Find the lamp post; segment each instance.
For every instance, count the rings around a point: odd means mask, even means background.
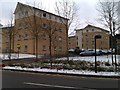
[[[95,41],[95,73],[97,73],[97,61],[96,58],[97,60],[96,55],[96,40],[101,38],[101,35],[97,35],[94,37]]]

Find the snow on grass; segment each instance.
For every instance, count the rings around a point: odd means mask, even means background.
[[[69,57],[69,60],[79,60],[84,61],[82,60],[86,61],[93,62],[95,61],[95,56],[77,56],[73,57]],[[112,60],[111,55],[105,55],[101,56],[97,56],[97,61],[104,62],[108,62],[108,60],[111,64],[112,62]],[[35,56],[36,55],[26,54],[19,54],[19,58],[34,58]],[[9,56],[8,58],[9,54],[0,54],[0,59],[4,60],[8,60],[9,58]],[[12,52],[11,57],[11,59],[18,59],[18,54],[13,54]],[[120,64],[120,55],[117,55],[116,58],[117,60],[117,64],[119,62]],[[55,59],[58,60],[65,60],[68,58],[64,57],[62,58]],[[39,59],[41,56],[42,55],[39,55]]]
[[[79,60],[84,61],[82,60],[93,62],[95,62],[95,56],[76,56],[74,57],[69,57],[69,60]],[[112,63],[112,58],[111,57],[113,56],[109,55],[104,55],[102,56],[97,56],[97,61],[105,62],[110,61],[108,62]],[[120,55],[118,55],[116,56],[117,62],[120,62]],[[67,58],[65,57],[63,58],[59,58],[56,60],[61,60],[59,59],[65,60]]]
[[[11,55],[11,59],[26,58],[34,58],[35,56],[36,55],[26,54],[19,54],[19,57],[18,54],[12,53]],[[9,54],[0,54],[0,59],[4,60],[8,60],[9,58]]]
[[[24,68],[16,66],[14,67],[7,66],[3,67],[3,69],[7,69],[10,70],[8,69],[13,70],[19,70],[23,71],[21,70],[30,71],[37,72],[35,71],[40,72],[48,72],[61,73],[72,74],[85,75],[91,75],[104,76],[120,76],[120,73],[116,72],[118,73],[114,72],[101,72],[95,73],[94,71],[80,70],[66,70],[60,69],[62,70],[52,69],[47,69],[43,68],[45,69],[37,68]]]

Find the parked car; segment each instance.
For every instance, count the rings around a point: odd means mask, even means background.
[[[74,52],[75,54],[80,55],[78,54],[82,52],[82,50],[77,48],[76,48]]]
[[[94,55],[94,51],[93,51],[86,50],[82,52],[78,55],[83,56],[90,56]]]
[[[102,55],[107,55],[112,53],[111,50],[100,50],[102,51]]]
[[[95,50],[85,50],[85,51],[80,53],[79,55],[82,56],[95,56]],[[102,55],[102,51],[99,50],[99,52],[97,49],[96,54],[97,55]]]
[[[69,49],[68,52],[70,53],[74,53],[75,50],[73,49]]]

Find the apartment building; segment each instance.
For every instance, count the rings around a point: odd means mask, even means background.
[[[69,36],[68,39],[68,48],[71,49],[75,49],[76,47],[76,36]]]
[[[10,49],[10,43],[11,43],[11,49],[13,52],[13,44],[14,46],[13,42],[14,43],[13,39],[14,41],[13,37],[14,38],[13,34],[14,26],[10,27],[11,26],[4,26],[6,27],[2,27],[2,39],[1,37],[2,41],[2,52],[4,53],[8,53]],[[11,42],[10,42],[10,38],[11,38]],[[9,36],[11,35],[11,37]],[[10,33],[11,33],[11,34],[10,34]]]
[[[2,53],[2,25],[0,23],[0,53]]]
[[[16,32],[18,32],[14,39],[14,51],[20,51],[20,53],[26,53],[35,54],[36,50],[38,51],[38,54],[43,55],[49,55],[50,53],[50,48],[52,52],[52,55],[65,55],[67,52],[67,46],[68,34],[68,30],[66,29],[67,25],[68,19],[65,18],[54,14],[37,8],[24,4],[18,2],[17,6],[14,13],[15,15],[15,26],[14,28]],[[36,43],[37,41],[37,45]]]
[[[96,45],[98,46],[95,48],[100,49],[109,49],[109,31],[106,30],[92,25],[88,25],[82,29],[80,29],[76,30],[76,43],[77,47],[79,47],[81,49],[94,49],[95,47],[95,40],[94,39],[95,35],[100,35],[103,37],[101,39],[97,39]]]
[[[118,34],[114,37],[116,37],[116,42],[117,54],[119,54],[120,56],[120,34]]]

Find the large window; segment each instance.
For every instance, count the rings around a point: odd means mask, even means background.
[[[59,47],[59,51],[62,51],[62,47]]]
[[[25,11],[25,15],[27,16],[28,15],[28,11]]]
[[[46,13],[43,13],[43,17],[46,17]]]
[[[47,24],[43,23],[43,28],[47,28]]]
[[[62,32],[64,30],[60,28],[59,31]]]
[[[43,45],[43,51],[46,51],[46,47],[47,46]]]
[[[24,40],[27,40],[28,38],[28,34],[26,32],[24,35]]]
[[[58,50],[57,49],[56,45],[54,48],[54,51]]]
[[[21,39],[21,35],[18,35],[18,41],[22,40]]]

